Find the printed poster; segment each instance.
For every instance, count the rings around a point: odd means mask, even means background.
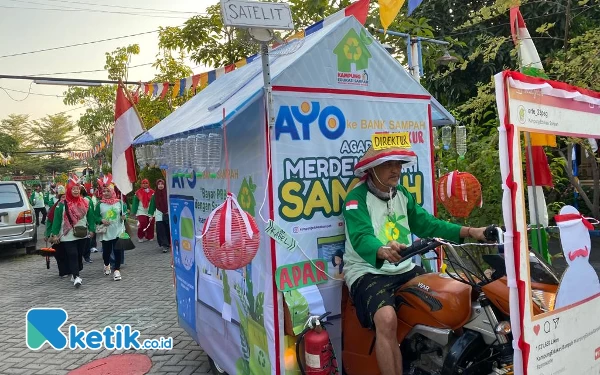
[[[529,218],[525,197],[526,183],[523,170],[523,155],[527,150],[524,144],[525,132],[581,138],[600,138],[600,129],[597,125],[600,118],[600,93],[595,93],[562,83],[524,76],[519,73],[508,71],[495,75],[498,110],[501,121],[499,149],[502,177],[507,183],[504,187],[503,206],[504,220],[507,231],[505,238],[506,267],[510,292],[510,317],[515,347],[515,374],[542,375],[567,374],[600,374],[600,324],[595,317],[600,309],[600,284],[597,272],[590,263],[590,255],[599,251],[590,241],[590,231],[595,227],[577,208],[565,204],[554,217],[549,217],[551,226],[556,226],[559,240],[556,244],[563,256],[552,259],[552,268],[558,279],[553,282],[552,278],[541,278],[539,265],[534,269],[530,263],[528,230]],[[557,150],[552,146],[544,148],[549,152]],[[561,261],[565,264],[560,270],[556,266]]]
[[[276,117],[273,138],[274,158],[273,175],[277,224],[297,240],[302,251],[278,248],[277,257],[278,266],[307,260],[307,256],[313,259],[324,257],[330,265],[337,252],[343,251],[344,227],[342,212],[343,203],[347,194],[358,181],[354,176],[354,166],[371,144],[371,135],[376,132],[407,133],[413,150],[417,154],[418,162],[415,166],[402,170],[401,182],[426,210],[433,212],[433,184],[428,101],[419,99],[386,98],[352,95],[277,93],[275,100]]]
[[[176,280],[177,300],[178,312],[180,319],[184,321],[195,332],[195,273],[196,269],[195,264],[195,240],[194,235],[195,231],[194,198],[191,196],[175,195],[170,195],[170,224]]]

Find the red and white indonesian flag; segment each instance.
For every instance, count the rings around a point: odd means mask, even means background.
[[[125,94],[123,86],[119,85],[117,91],[115,113],[115,120],[112,155],[112,174],[114,183],[124,196],[133,190],[132,184],[136,179],[136,173],[134,157],[134,152],[132,144],[135,138],[143,132],[142,124],[131,102]]]
[[[358,209],[358,201],[356,200],[351,200],[346,203],[346,210],[351,210]]]

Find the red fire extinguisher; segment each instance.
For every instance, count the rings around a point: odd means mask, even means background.
[[[327,375],[338,374],[337,361],[335,357],[333,348],[328,333],[324,327],[329,322],[321,322],[325,317],[331,313],[328,312],[319,317],[311,317],[308,322],[306,328],[299,334],[296,346],[296,356],[300,370],[303,375],[311,374],[312,375]],[[304,340],[304,360],[305,368],[303,367],[301,359],[299,355],[299,343]]]

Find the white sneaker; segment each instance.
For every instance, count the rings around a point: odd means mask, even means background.
[[[108,266],[104,266],[104,275],[110,275],[111,271],[111,268],[109,264]]]
[[[119,270],[115,270],[113,274],[113,277],[114,281],[118,281],[121,280],[121,275]]]
[[[154,241],[154,238],[151,239],[147,241]]]
[[[94,247],[92,247],[90,251],[92,252],[90,253],[97,253],[98,251],[98,249]]]
[[[138,243],[142,243],[146,240],[143,239],[138,239]]]
[[[70,282],[72,282],[72,284],[75,280],[76,279],[72,276],[74,275],[71,275]]]
[[[82,279],[80,277],[76,277],[74,280],[74,285],[77,289],[78,288],[80,287],[82,283]]]

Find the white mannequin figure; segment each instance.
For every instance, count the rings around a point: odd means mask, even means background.
[[[600,282],[597,274],[589,262],[589,258],[591,250],[591,241],[589,231],[593,226],[580,214],[578,210],[571,206],[564,206],[554,218],[560,231],[560,238],[564,256],[568,266],[563,275],[559,287],[554,308],[555,310],[581,301],[600,293]]]

